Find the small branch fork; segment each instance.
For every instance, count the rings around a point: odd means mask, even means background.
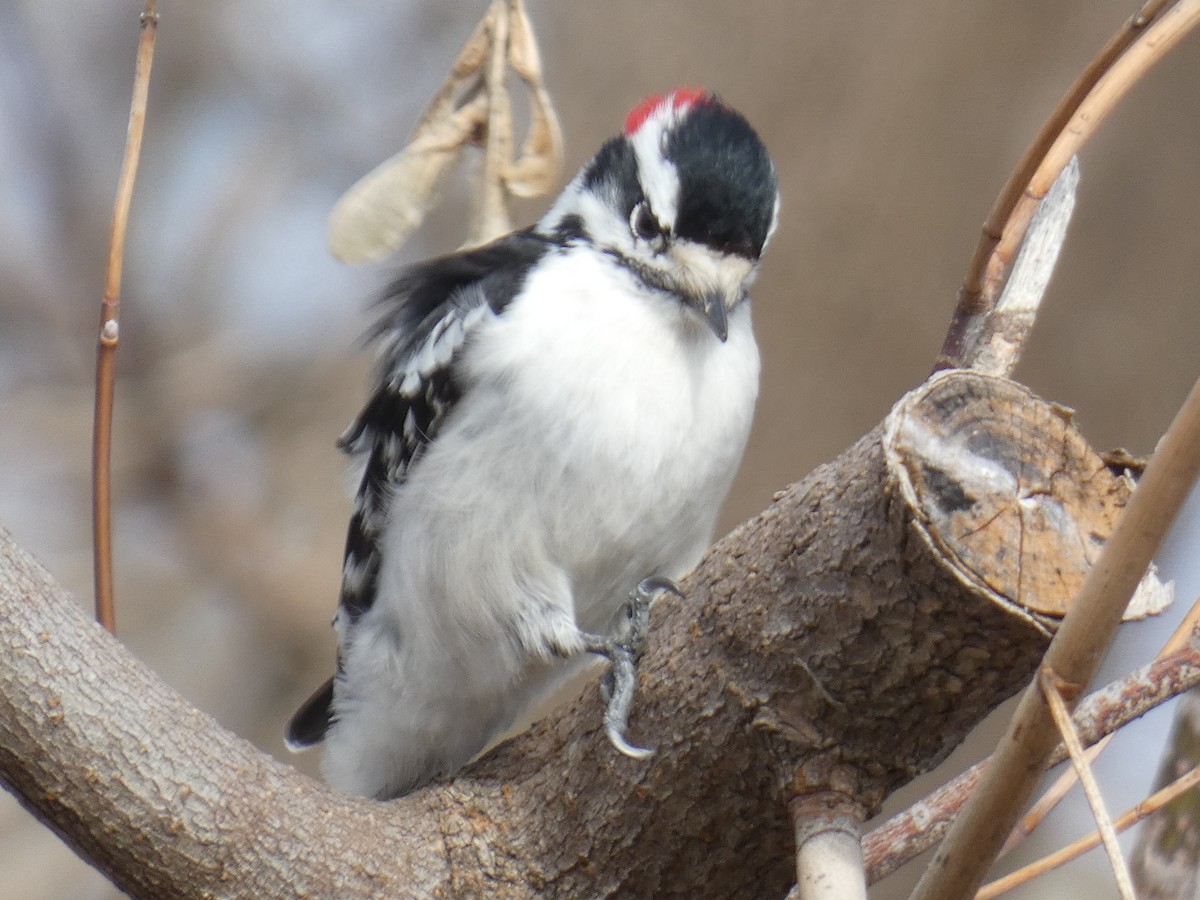
[[[1052,717],[1070,756],[1071,761],[1097,823],[1099,833],[1108,855],[1122,900],[1135,900],[1132,880],[1118,844],[1112,821],[1107,811],[1100,789],[1074,726],[1063,692],[1065,687],[1073,694],[1078,693],[1078,686],[1065,684],[1048,666],[1043,665],[1039,672],[1038,683],[1049,707]]]
[[[1191,642],[1095,692],[1079,704],[1074,720],[1083,743],[1092,744],[1174,697],[1200,685],[1200,635],[1196,635]],[[934,846],[977,785],[990,760],[983,760],[909,808],[876,827],[863,838],[863,850],[869,881],[875,883],[918,855]],[[1051,764],[1062,761],[1067,753],[1060,746],[1050,757]]]
[[[109,632],[115,632],[115,614],[112,555],[111,447],[115,358],[119,342],[120,290],[129,215],[141,150],[158,19],[154,0],[147,0],[140,18],[141,33],[137,50],[134,81],[126,145],[113,212],[98,340],[93,445],[93,516],[95,606],[97,619]]]
[[[990,900],[1016,888],[1053,869],[1073,860],[1102,843],[1101,835],[1098,830],[1043,858],[986,885],[975,896],[975,900]],[[1200,785],[1200,766],[1191,769],[1169,784],[1118,817],[1112,823],[1113,829],[1118,833],[1126,830],[1169,804],[1177,798]]]
[[[1169,0],[1149,0],[1100,51],[1059,103],[1017,165],[989,213],[960,290],[959,301],[934,369],[979,367],[984,350],[998,342],[1012,344],[983,368],[993,374],[1009,375],[1017,363],[1024,340],[1033,325],[1033,315],[1013,323],[999,300],[1037,208],[1061,173],[1120,100],[1154,63],[1167,54],[1200,21],[1200,0],[1181,0],[1168,7]]]

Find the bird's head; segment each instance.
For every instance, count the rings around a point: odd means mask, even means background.
[[[616,259],[650,288],[673,294],[703,317],[718,338],[726,339],[728,313],[742,301],[778,219],[778,195],[775,168],[761,140],[743,116],[709,93],[693,88],[648,97],[627,114],[623,134],[608,141],[580,172],[539,225],[539,230],[568,242],[587,242]]]

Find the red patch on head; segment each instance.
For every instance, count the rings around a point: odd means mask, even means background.
[[[666,95],[656,94],[649,95],[628,113],[625,120],[624,133],[628,136],[633,134],[654,114],[661,108],[666,105],[673,109],[683,108],[700,103],[713,102],[713,98],[704,88],[684,87],[675,90]]]

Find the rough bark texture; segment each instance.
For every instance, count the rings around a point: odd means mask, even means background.
[[[1191,789],[1151,816],[1143,825],[1138,844],[1133,855],[1131,867],[1139,897],[1149,900],[1194,900],[1200,896],[1200,790]],[[1156,791],[1200,765],[1200,693],[1193,691],[1183,697],[1177,708],[1172,732],[1155,784]]]
[[[986,499],[970,471],[1019,472],[1020,478],[988,482],[1019,501],[1033,471],[1067,472],[1062,433],[1041,440],[1020,422],[1043,422],[1049,406],[1012,382],[965,373],[944,373],[903,400],[891,417],[835,460],[778,495],[770,507],[720,542],[684,586],[688,601],[666,598],[657,607],[630,734],[658,752],[643,763],[617,756],[602,735],[600,702],[593,691],[451,781],[387,804],[340,797],[263,755],[190,706],[63,598],[47,574],[0,533],[0,779],[43,820],[135,897],[396,896],[783,896],[793,879],[793,833],[788,804],[798,793],[845,793],[870,815],[889,792],[939,762],[980,718],[1027,680],[1047,643],[1044,621],[986,586],[997,581],[986,569],[967,577],[955,548],[964,535],[934,534],[932,508],[953,497],[960,510]],[[913,491],[907,473],[928,470],[906,450],[883,446],[899,421],[937,420],[948,413],[996,427],[974,443],[961,472],[942,458],[934,492]],[[1097,462],[1089,490],[1062,497],[1069,527],[1122,498]]]

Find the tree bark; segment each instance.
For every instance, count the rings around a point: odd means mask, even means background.
[[[0,533],[0,779],[42,820],[134,897],[437,896],[783,896],[793,880],[794,847],[788,806],[800,794],[842,793],[870,816],[889,792],[938,763],[987,712],[1029,680],[1055,621],[1044,600],[1065,592],[1088,563],[1128,494],[1057,408],[1008,380],[954,370],[940,374],[904,398],[883,423],[835,459],[779,494],[768,508],[718,543],[684,585],[687,601],[665,597],[656,607],[630,734],[658,751],[646,762],[620,757],[604,740],[600,699],[593,690],[451,780],[387,804],[339,796],[257,751],[187,703],[67,600],[45,571]],[[1052,551],[1058,566],[1037,565]]]
[[[1197,820],[1200,809],[1200,790],[1193,788],[1159,810],[1144,823],[1132,859],[1132,868],[1138,895],[1146,900],[1194,900],[1200,896],[1200,824]],[[1200,764],[1200,693],[1194,690],[1184,696],[1177,707],[1173,727],[1154,786],[1157,791]]]

